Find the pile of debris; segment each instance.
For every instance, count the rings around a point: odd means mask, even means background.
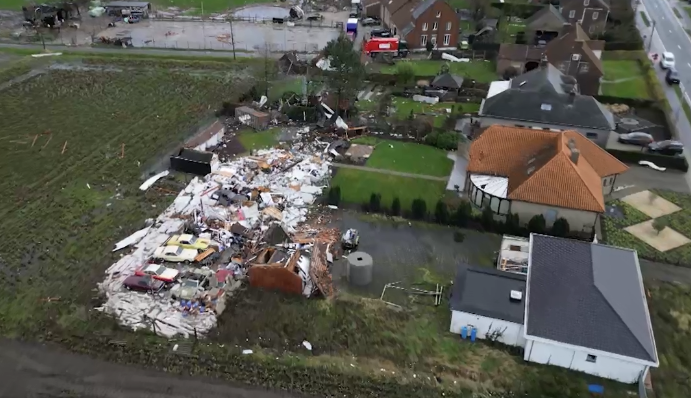
[[[225,302],[241,285],[248,275],[250,285],[310,296],[319,293],[330,298],[334,293],[328,264],[339,249],[337,230],[305,224],[310,207],[322,192],[330,175],[329,163],[323,159],[326,143],[296,144],[291,151],[275,149],[258,151],[255,155],[244,157],[228,163],[216,163],[211,173],[202,178],[194,178],[163,213],[147,227],[116,244],[115,251],[134,246],[133,250],[107,269],[105,280],[98,286],[107,298],[100,310],[116,316],[122,324],[133,329],[149,329],[166,337],[203,335],[216,325],[216,317],[225,309]],[[138,293],[127,291],[129,278],[143,275],[150,271],[156,281]],[[175,279],[162,288],[161,274],[188,275],[187,279]],[[168,261],[167,255],[172,255],[177,263],[170,268],[150,264],[158,260]],[[200,249],[183,261],[178,256],[183,256],[189,246]],[[171,234],[175,237],[177,246],[170,246]],[[141,189],[147,189],[153,184],[143,184]],[[208,242],[197,248],[200,241]],[[186,297],[181,291],[190,292]]]

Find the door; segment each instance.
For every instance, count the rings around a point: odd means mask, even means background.
[[[553,225],[557,218],[557,214],[558,214],[556,210],[546,210],[543,215],[545,219],[547,227]]]

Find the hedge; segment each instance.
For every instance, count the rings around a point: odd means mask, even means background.
[[[621,161],[627,163],[637,163],[642,160],[651,162],[659,166],[679,170],[685,172],[689,170],[689,165],[685,157],[680,157],[663,155],[643,152],[627,151],[613,149],[609,149],[606,151]]]

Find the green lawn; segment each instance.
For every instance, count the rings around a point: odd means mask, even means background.
[[[447,153],[443,150],[426,145],[414,143],[389,140],[381,140],[374,137],[363,137],[352,141],[355,143],[360,143],[375,146],[374,152],[367,161],[366,166],[379,169],[391,170],[408,173],[433,176],[445,177],[449,175],[453,166],[453,161],[447,157]]]
[[[605,75],[601,84],[601,90],[603,95],[628,98],[640,98],[647,99],[651,98],[645,74],[637,60],[603,60]]]
[[[372,193],[381,194],[381,203],[384,208],[390,208],[392,202],[395,197],[400,198],[402,210],[410,211],[413,200],[420,198],[426,201],[428,211],[433,211],[437,201],[444,197],[446,182],[414,178],[395,176],[374,172],[363,171],[354,169],[340,168],[331,182],[331,186],[339,186],[341,190],[341,200],[348,203],[368,203]]]
[[[21,7],[30,4],[30,2],[23,0],[0,0],[0,9],[5,10],[9,10],[20,11],[21,13]]]
[[[689,6],[685,6],[687,7],[683,7],[684,11],[691,17],[691,7]]]
[[[650,220],[648,216],[629,205],[620,201],[615,201],[607,204],[615,204],[623,210],[625,217],[619,218],[604,216],[602,224],[603,237],[606,244],[635,249],[640,257],[657,262],[687,266],[691,266],[691,243],[667,251],[661,252],[624,230],[626,227]],[[682,210],[659,218],[665,220],[668,227],[687,237],[691,237],[691,195],[682,194],[670,191],[654,190],[657,195],[679,206]]]
[[[263,149],[270,148],[277,144],[277,136],[280,131],[277,127],[263,131],[257,132],[253,130],[242,131],[238,133],[238,139],[244,148],[248,151],[252,149]]]
[[[396,117],[400,119],[405,119],[409,117],[412,111],[415,114],[431,114],[435,115],[434,120],[434,127],[441,127],[449,114],[447,110],[459,106],[455,103],[444,103],[430,104],[414,101],[410,99],[398,97],[393,97],[392,104],[396,109]],[[460,106],[465,110],[465,104]]]
[[[207,0],[203,1],[197,0],[156,0],[152,2],[159,6],[172,7],[174,6],[183,9],[195,8],[195,14],[199,15],[202,14],[202,7],[204,14],[217,13],[247,5],[263,3],[271,3],[271,0]],[[18,0],[0,0],[0,2],[11,1],[20,1]]]
[[[465,77],[463,78],[474,79],[480,82],[490,82],[498,79],[495,69],[494,63],[487,61],[472,61],[470,62],[448,62],[450,68],[450,72]],[[434,76],[438,74],[442,66],[446,62],[431,60],[411,60],[409,61],[397,61],[400,63],[406,62],[413,66],[417,76]],[[396,65],[385,65],[380,70],[381,73],[390,74],[395,74],[397,70]]]
[[[294,92],[298,94],[302,94],[303,84],[303,77],[298,77],[296,78],[290,78],[278,81],[272,83],[269,90],[269,100],[273,101],[281,98],[284,93],[289,92]]]
[[[676,17],[681,19],[682,17],[681,13],[679,11],[676,7],[672,7],[674,13]]]

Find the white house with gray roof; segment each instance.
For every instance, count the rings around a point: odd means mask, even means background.
[[[526,361],[558,366],[626,383],[633,383],[645,376],[651,367],[658,367],[659,362],[637,255],[633,250],[593,243],[533,234],[530,239],[528,270],[526,289],[526,305],[524,335],[526,341],[524,355]]]
[[[565,75],[552,65],[545,62],[541,67],[512,79],[501,91],[495,89],[482,103],[478,113],[483,127],[497,124],[501,125],[555,131],[576,130],[602,147],[606,145],[609,134],[616,126],[613,114],[603,105],[591,96],[580,95],[575,78]]]
[[[594,243],[535,234],[531,234],[528,246],[527,276],[512,272],[460,266],[451,294],[450,307],[452,313],[450,331],[459,334],[475,329],[478,339],[491,339],[505,344],[524,348],[523,360],[556,366],[626,383],[634,383],[645,377],[651,367],[658,367],[659,362],[637,255],[633,250]]]

